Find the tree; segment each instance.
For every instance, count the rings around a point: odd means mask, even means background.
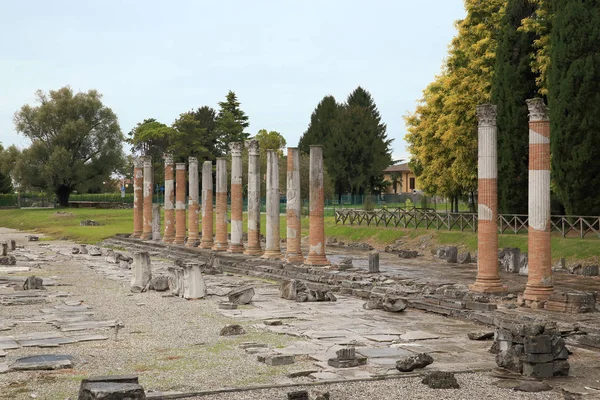
[[[536,76],[536,83],[542,96],[548,96],[548,74],[550,66],[550,35],[552,27],[553,12],[551,6],[552,0],[531,0],[535,5],[535,11],[529,16],[522,20],[522,26],[518,29],[528,33],[534,34],[533,45],[535,51],[532,57],[531,65],[532,71]]]
[[[152,118],[146,119],[141,123],[139,123],[128,133],[129,139],[127,140],[132,146],[132,151],[138,155],[150,156],[152,159],[154,182],[162,182],[164,179],[164,164],[163,157],[164,153],[171,151],[176,142],[176,137],[178,133],[175,129],[164,124]]]
[[[496,55],[495,73],[492,82],[492,103],[498,105],[497,123],[498,131],[498,195],[499,209],[500,213],[524,214],[528,213],[528,167],[529,153],[528,112],[525,100],[534,97],[538,90],[536,83],[536,74],[531,70],[530,61],[535,50],[533,46],[535,34],[521,29],[522,21],[535,13],[537,6],[530,0],[508,0],[499,37]]]
[[[332,136],[332,125],[339,113],[340,105],[338,104],[333,96],[325,96],[319,103],[311,115],[311,119],[308,127],[301,137],[298,144],[299,150],[306,154],[310,154],[310,145],[325,144],[326,140]]]
[[[116,116],[111,109],[103,105],[100,94],[95,90],[75,94],[70,87],[64,87],[46,94],[41,91],[36,92],[38,106],[24,105],[14,116],[15,129],[31,141],[31,146],[24,150],[16,165],[26,183],[55,193],[61,206],[68,206],[69,195],[75,190],[83,190],[98,181],[106,180],[110,175],[123,161],[122,141],[123,137]]]
[[[391,180],[391,184],[393,189],[394,194],[397,194],[398,186],[402,187],[402,174],[397,172],[392,172],[390,175]]]
[[[216,127],[216,114],[215,110],[207,106],[203,106],[195,111],[191,111],[180,114],[179,118],[174,121],[173,127],[177,132],[170,147],[170,151],[180,160],[185,161],[191,156],[198,158],[199,161],[210,160],[214,160],[220,155],[217,149],[218,145]]]
[[[228,143],[233,142],[245,141],[250,135],[244,131],[249,125],[248,118],[244,112],[240,108],[240,103],[233,91],[229,91],[224,102],[219,102],[220,109],[216,121],[217,136],[218,140],[217,149],[220,154],[226,154],[228,150]]]
[[[600,215],[600,163],[598,159],[600,152],[600,74],[600,51],[597,46],[600,41],[600,2],[579,0],[552,0],[554,15],[551,36],[551,64],[548,79],[550,120],[551,128],[552,173],[559,196],[563,203],[568,214],[575,215]]]
[[[13,168],[8,166],[7,160],[8,156],[7,152],[0,143],[0,194],[13,193],[13,188],[10,173]]]
[[[286,140],[279,132],[263,129],[258,131],[258,132],[254,138],[259,142],[261,171],[266,175],[267,161],[267,150],[275,150],[277,153],[279,161],[279,172],[280,174],[279,179],[281,192],[285,194],[286,186],[285,172],[287,167],[285,163],[286,158],[285,157],[283,151],[286,145]],[[261,180],[261,193],[266,193],[266,180]]]

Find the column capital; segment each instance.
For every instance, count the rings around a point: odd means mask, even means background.
[[[152,165],[152,157],[150,156],[144,156],[140,158],[142,158],[143,166],[144,167],[151,167]]]
[[[173,154],[171,153],[164,153],[163,156],[163,160],[164,158],[165,165],[173,165],[174,163]]]
[[[184,163],[176,163],[176,170],[185,170],[186,168],[186,164]]]
[[[188,162],[190,164],[196,164],[197,166],[198,162],[198,159],[195,157],[189,157]]]
[[[248,150],[250,156],[259,156],[260,154],[260,146],[258,140],[254,139],[250,139],[250,140],[245,141],[245,147],[249,149]]]
[[[230,142],[228,145],[231,155],[234,156],[240,157],[242,154],[243,146],[243,142]]]
[[[476,105],[476,113],[480,126],[496,126],[497,109],[497,105],[487,104]]]
[[[549,117],[548,108],[545,104],[542,98],[534,98],[526,100],[527,105],[529,112],[529,118],[530,122],[539,121],[549,121]]]
[[[141,157],[135,157],[133,160],[134,168],[142,168],[143,166],[143,158]]]

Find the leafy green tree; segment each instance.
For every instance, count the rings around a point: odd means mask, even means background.
[[[240,103],[237,99],[236,95],[233,91],[229,91],[226,97],[226,101],[219,102],[220,109],[216,119],[217,141],[217,149],[220,155],[227,154],[228,148],[228,143],[233,142],[245,141],[250,135],[244,131],[249,125],[248,118],[244,111],[240,109]]]
[[[198,158],[200,162],[207,160],[214,160],[219,154],[217,149],[218,145],[216,127],[216,114],[215,110],[207,106],[203,106],[197,110],[183,113],[173,122],[173,127],[177,132],[170,147],[170,151],[181,161],[186,161],[188,157],[192,156]]]
[[[339,113],[340,107],[333,96],[325,96],[319,103],[311,115],[311,119],[308,127],[301,137],[298,144],[299,150],[304,153],[309,154],[310,152],[310,145],[325,144],[326,140],[332,136],[332,126]]]
[[[7,165],[8,152],[7,152],[0,143],[0,194],[12,193],[14,188],[13,189],[12,180],[10,174],[12,168]]]
[[[160,182],[164,181],[164,163],[163,156],[165,152],[170,152],[175,145],[178,134],[177,130],[162,123],[152,118],[149,118],[138,124],[128,133],[129,139],[127,140],[132,146],[132,152],[138,155],[150,156],[152,160],[154,182]]]
[[[523,20],[533,15],[537,7],[531,0],[508,0],[499,37],[496,55],[495,72],[492,83],[492,103],[498,105],[497,125],[498,129],[498,193],[499,209],[501,213],[527,214],[528,208],[528,163],[529,157],[528,112],[525,100],[534,97],[538,90],[536,83],[536,74],[531,70],[530,61],[535,51],[533,44],[536,34],[521,29]]]
[[[522,26],[518,29],[534,35],[533,44],[535,51],[532,58],[531,65],[532,70],[536,77],[536,83],[542,96],[548,96],[548,74],[550,66],[550,35],[552,28],[553,13],[552,8],[552,0],[529,0],[536,5],[534,12],[529,16],[522,20]]]
[[[551,36],[551,64],[548,79],[550,119],[551,127],[552,172],[558,194],[564,205],[568,214],[581,215],[600,215],[600,163],[598,159],[600,152],[600,52],[598,45],[600,38],[600,1],[568,0],[552,0],[554,15]]]
[[[124,139],[116,116],[111,109],[103,105],[100,94],[95,90],[75,93],[68,86],[47,94],[41,91],[36,92],[38,106],[24,105],[14,116],[15,129],[31,141],[30,147],[24,150],[18,160],[16,167],[25,186],[38,187],[56,194],[61,206],[68,206],[69,195],[75,190],[85,191],[89,187],[107,179],[123,162],[122,143]]]

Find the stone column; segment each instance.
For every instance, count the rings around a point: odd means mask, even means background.
[[[132,277],[131,281],[130,286],[131,291],[136,292],[140,292],[145,289],[152,278],[151,266],[150,257],[148,252],[135,252],[133,254]]]
[[[164,214],[165,221],[163,242],[168,243],[172,243],[175,238],[175,215],[174,206],[175,202],[174,185],[174,169],[175,165],[171,154],[165,154],[164,158],[165,160],[165,169]]]
[[[143,206],[144,202],[143,193],[143,162],[141,157],[136,157],[134,160],[133,183],[133,194],[134,192],[133,209],[134,213],[133,218],[134,229],[131,238],[140,238],[143,230]]]
[[[498,229],[497,222],[498,210],[497,187],[497,145],[496,106],[489,104],[477,105],[476,111],[479,122],[478,129],[478,270],[475,283],[469,287],[472,291],[486,293],[505,292],[507,287],[503,286],[499,278],[498,267]]]
[[[199,240],[199,186],[198,163],[197,157],[189,157],[189,184],[188,229],[188,238],[186,246],[191,247],[197,247]]]
[[[153,217],[152,224],[152,240],[156,241],[160,241],[161,239],[160,226],[160,204],[153,204],[152,207],[152,213]]]
[[[267,193],[266,214],[266,245],[264,254],[261,256],[264,258],[281,258],[280,243],[280,200],[279,183],[278,156],[276,150],[267,150],[267,166],[266,189]]]
[[[150,156],[145,156],[143,162],[143,198],[144,196],[143,205],[143,229],[141,239],[144,240],[148,240],[152,239],[152,217],[153,187],[152,164],[152,160]]]
[[[324,211],[323,163],[323,146],[319,145],[315,146],[310,146],[309,197],[309,252],[305,262],[306,265],[324,266],[331,265],[325,255]]]
[[[224,251],[228,249],[227,232],[227,158],[217,158],[216,181],[216,236],[213,250],[220,251]]]
[[[176,163],[176,214],[175,237],[173,244],[182,244],[185,242],[186,230],[186,174],[185,176],[186,168],[186,163]]]
[[[242,242],[243,210],[242,179],[242,158],[243,142],[231,142],[229,146],[231,157],[231,241],[227,252],[236,253],[242,253],[244,250]]]
[[[204,161],[202,168],[202,236],[200,248],[205,249],[212,249],[214,244],[213,237],[213,189],[212,166],[212,161]]]
[[[260,217],[261,207],[260,188],[261,184],[260,165],[260,159],[259,142],[256,140],[250,140],[245,143],[248,148],[248,227],[247,231],[248,237],[248,241],[245,254],[252,255],[261,255],[263,252],[260,243]]]
[[[529,250],[528,259],[528,281],[522,298],[527,301],[543,302],[549,298],[553,291],[551,255],[550,188],[550,124],[548,114],[548,109],[541,98],[526,100],[529,111],[529,201],[528,213],[529,217],[528,246]]]
[[[287,230],[286,244],[287,248],[286,255],[287,262],[303,262],[304,258],[302,254],[301,245],[301,204],[300,181],[300,156],[298,148],[288,148],[287,167],[287,204],[286,208]]]

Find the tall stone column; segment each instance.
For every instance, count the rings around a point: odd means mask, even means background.
[[[301,249],[301,204],[300,181],[300,156],[298,148],[288,148],[287,167],[287,205],[286,209],[287,229],[286,246],[287,244],[286,259],[289,262],[303,262],[304,260]]]
[[[175,238],[173,243],[177,244],[181,244],[185,243],[186,229],[186,163],[176,163],[176,205],[176,212]]]
[[[243,210],[242,179],[242,158],[243,142],[233,142],[229,144],[231,159],[231,241],[227,252],[236,253],[242,253],[244,250],[242,242]]]
[[[498,208],[497,183],[497,147],[496,106],[489,104],[477,105],[477,116],[479,121],[478,132],[478,270],[475,283],[469,287],[472,291],[486,293],[494,293],[507,291],[507,287],[502,285],[498,271],[498,228],[497,224]]]
[[[529,253],[528,264],[528,279],[523,298],[526,301],[545,302],[553,292],[553,285],[551,257],[550,186],[550,125],[547,107],[541,98],[526,100],[529,111],[529,202],[528,211],[529,219],[528,242]]]
[[[227,158],[217,158],[216,179],[216,234],[215,243],[212,250],[221,251],[226,251],[228,247],[227,234]]]
[[[306,265],[324,266],[331,265],[325,255],[324,211],[323,161],[323,146],[318,145],[316,146],[310,146],[309,197],[309,252],[305,262]]]
[[[280,241],[280,202],[279,181],[278,156],[276,150],[267,150],[267,166],[266,189],[267,193],[266,208],[266,245],[264,254],[261,256],[264,258],[281,258]]]
[[[164,217],[165,221],[163,242],[168,243],[172,243],[175,238],[175,213],[174,209],[175,205],[174,180],[174,172],[175,166],[172,154],[164,154],[165,165],[164,208]]]
[[[260,188],[260,159],[259,142],[256,140],[250,140],[245,143],[248,148],[248,227],[247,231],[248,237],[248,241],[245,254],[252,255],[261,255],[263,252],[260,243],[260,213],[261,209]]]
[[[188,181],[189,187],[188,214],[188,238],[186,246],[190,247],[194,247],[198,244],[199,238],[199,185],[198,162],[197,158],[193,157],[189,157],[188,166],[189,164],[189,177]]]
[[[133,183],[133,191],[134,195],[133,206],[133,222],[134,228],[131,237],[134,238],[139,238],[142,236],[143,228],[143,205],[144,201],[143,194],[143,162],[141,157],[136,157],[134,160]]]
[[[200,248],[205,249],[212,249],[214,244],[213,237],[213,189],[212,166],[212,161],[204,161],[202,168],[202,236]]]
[[[153,187],[152,160],[151,156],[145,156],[143,160],[143,227],[141,239],[144,240],[152,240],[152,217]]]

